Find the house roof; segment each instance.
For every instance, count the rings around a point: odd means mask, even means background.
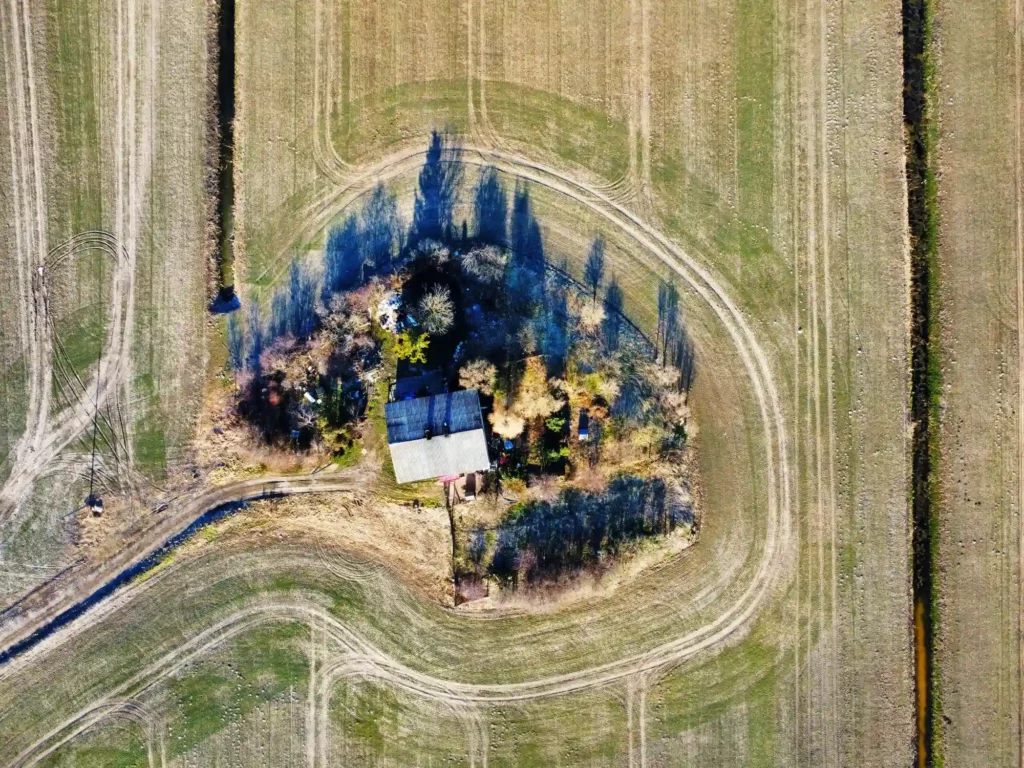
[[[397,379],[395,384],[394,395],[395,400],[404,400],[431,394],[439,394],[443,392],[445,385],[444,379],[440,371],[435,370],[414,376]]]
[[[491,466],[483,428],[444,436],[436,436],[429,440],[422,439],[391,444],[390,449],[397,483],[404,483],[486,470]]]
[[[404,483],[489,469],[490,463],[477,390],[464,390],[385,404],[385,413],[389,446],[397,482]],[[426,440],[425,433],[428,428],[432,437]],[[448,426],[448,435],[444,434],[446,421]]]
[[[425,430],[429,428],[433,436],[443,436],[445,421],[451,434],[484,428],[478,392],[474,390],[463,390],[406,400],[402,400],[386,404],[385,408],[388,442],[392,444],[425,438]]]

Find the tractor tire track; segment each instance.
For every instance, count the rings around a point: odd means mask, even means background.
[[[646,653],[576,672],[515,684],[478,685],[442,680],[410,669],[360,640],[337,620],[321,612],[316,615],[326,629],[343,648],[364,654],[377,676],[418,695],[463,704],[467,702],[522,701],[565,694],[622,680],[630,676],[669,668],[694,655],[720,646],[754,619],[762,602],[783,570],[790,541],[790,526],[788,445],[783,417],[766,356],[741,314],[709,272],[648,225],[606,198],[549,168],[500,153],[479,149],[465,161],[475,164],[494,163],[500,169],[566,194],[605,216],[677,272],[716,313],[732,337],[750,377],[763,420],[769,472],[768,519],[761,558],[749,584],[738,600],[716,619]],[[417,164],[422,151],[406,153],[366,172],[361,178],[369,180],[401,173]],[[334,194],[335,204],[354,192],[354,184]],[[307,491],[320,490],[318,478],[309,478]],[[85,621],[72,626],[68,639],[88,625]],[[154,668],[157,672],[167,665],[166,658]],[[91,615],[91,623],[100,619],[98,612]],[[331,216],[338,208],[327,205]]]
[[[640,4],[640,61],[638,105],[640,154],[640,188],[642,203],[648,210],[653,210],[653,191],[651,175],[651,121],[652,101],[651,68],[651,47],[650,0],[639,0]]]
[[[769,473],[767,529],[762,554],[750,584],[733,607],[711,623],[646,653],[578,672],[518,684],[480,685],[445,681],[411,670],[360,640],[335,619],[318,609],[279,605],[268,609],[288,616],[313,615],[343,649],[363,654],[361,661],[375,676],[413,692],[448,703],[519,701],[561,695],[675,665],[695,654],[717,647],[754,619],[763,599],[785,568],[791,541],[790,500],[790,470],[786,429],[767,354],[757,342],[744,317],[708,271],[660,233],[600,191],[584,185],[554,169],[510,154],[480,148],[467,150],[464,161],[471,165],[496,164],[500,169],[573,198],[613,223],[675,271],[713,309],[733,339],[750,377],[755,397],[762,415]],[[325,155],[317,159],[340,187],[308,210],[314,227],[321,227],[341,208],[380,178],[396,176],[418,166],[423,152],[408,150],[354,177],[329,163]],[[207,643],[188,642],[146,671],[161,679],[229,636],[224,621],[215,628],[220,634],[204,632]],[[73,631],[62,639],[69,640],[88,625],[84,621],[68,627]],[[132,678],[135,685],[151,686],[158,680],[141,677]],[[33,757],[35,746],[20,755],[18,765]],[[314,479],[309,490],[289,492],[316,492],[322,489]],[[93,623],[101,617],[90,613]],[[113,702],[116,691],[106,697]],[[127,684],[117,690],[134,688]],[[239,633],[249,624],[240,624]]]
[[[296,494],[358,491],[366,486],[366,477],[339,472],[331,475],[305,476],[283,476],[248,479],[209,489],[191,501],[171,508],[168,515],[136,537],[133,546],[81,575],[72,586],[54,594],[39,596],[45,603],[34,608],[24,607],[18,613],[5,616],[0,639],[0,681],[31,658],[38,649],[53,642],[62,643],[89,629],[95,622],[119,609],[127,597],[135,593],[135,587],[129,584],[104,601],[90,603],[93,594],[116,582],[119,574],[136,567],[208,511],[227,505]],[[81,604],[93,604],[75,621],[60,621],[63,615]]]
[[[31,53],[32,37],[27,4],[9,0],[3,16],[5,64],[8,93],[8,107],[11,135],[17,249],[16,258],[18,267],[23,343],[28,353],[28,406],[24,431],[15,444],[11,453],[14,463],[27,460],[36,449],[44,434],[49,412],[49,361],[47,353],[45,292],[37,270],[45,261],[46,240],[44,202],[42,198],[41,165]]]
[[[14,212],[13,221],[15,234],[14,253],[18,283],[17,299],[18,297],[19,340],[22,356],[27,357],[35,352],[35,347],[30,342],[30,297],[31,271],[26,261],[22,216],[23,208],[20,191],[20,170],[14,111],[12,106],[15,102],[15,86],[12,79],[11,64],[11,50],[12,44],[8,42],[8,27],[7,12],[0,2],[0,42],[2,46],[4,61],[4,80],[6,96],[5,106],[8,122],[8,134],[11,163],[11,192]],[[25,427],[27,431],[31,423],[27,419]],[[29,414],[35,406],[30,402]],[[33,391],[30,386],[28,394],[31,397]]]
[[[524,702],[561,696],[624,682],[627,687],[627,708],[630,713],[637,709],[635,728],[631,719],[630,733],[637,732],[635,747],[629,751],[643,762],[646,756],[646,674],[671,668],[700,649],[685,649],[672,642],[654,651],[574,673],[514,684],[472,684],[442,679],[411,669],[368,643],[321,607],[304,601],[263,600],[230,614],[71,716],[20,753],[13,762],[12,766],[33,766],[111,712],[123,707],[126,700],[138,699],[171,676],[236,636],[269,623],[302,621],[324,633],[340,653],[333,662],[321,662],[316,674],[314,751],[321,765],[329,765],[327,739],[330,695],[334,685],[342,678],[360,677],[378,680],[465,715],[482,705]],[[486,731],[481,721],[470,741],[486,756]]]
[[[602,193],[549,166],[496,150],[468,147],[463,150],[462,163],[476,166],[493,165],[506,173],[542,186],[575,200],[607,220],[676,272],[715,312],[736,344],[752,382],[763,416],[767,446],[778,446],[778,465],[773,449],[769,447],[769,505],[773,522],[779,505],[784,508],[784,535],[789,536],[790,472],[788,457],[788,443],[780,402],[766,354],[755,338],[743,315],[709,271],[649,224]],[[296,238],[307,237],[322,230],[345,207],[363,194],[370,185],[393,178],[416,168],[424,154],[423,150],[406,150],[390,156],[351,180],[337,169],[323,168],[339,183],[339,188],[311,207],[309,223],[296,234]]]
[[[108,398],[129,400],[131,342],[134,324],[135,255],[140,231],[141,197],[149,179],[147,173],[139,173],[139,145],[147,147],[152,144],[153,125],[147,120],[141,141],[137,136],[136,113],[150,114],[143,101],[154,96],[148,89],[140,108],[136,83],[139,67],[136,54],[136,1],[129,0],[126,13],[123,1],[117,4],[116,45],[117,49],[116,168],[116,225],[114,234],[91,231],[76,235],[52,251],[46,251],[44,225],[39,224],[38,243],[41,250],[38,263],[30,266],[34,311],[29,317],[30,367],[29,413],[26,432],[12,452],[13,462],[0,492],[0,521],[10,516],[49,464],[87,429]],[[111,291],[112,319],[94,379],[85,389],[94,392],[93,398],[83,397],[73,406],[50,416],[55,337],[46,294],[46,269],[72,257],[77,251],[98,248],[118,256]],[[37,129],[30,38],[26,38],[29,85],[21,85],[21,60],[16,54],[15,81],[20,113],[24,113],[24,91],[27,86],[32,137]],[[41,160],[33,138],[33,165],[36,177],[36,219],[43,215]],[[155,76],[156,60],[155,38],[150,33],[145,63],[151,76]],[[27,35],[31,32],[27,2],[22,2]],[[129,471],[131,466],[131,445],[125,440],[125,450]],[[24,114],[19,115],[22,135],[26,133]],[[15,26],[14,41],[16,48],[21,45]],[[156,23],[152,14],[145,18],[149,25]],[[18,259],[24,272],[26,258]]]
[[[1024,77],[1022,73],[1022,36],[1024,32],[1024,8],[1020,0],[1014,2],[1014,44],[1013,55],[1015,98],[1014,172],[1015,192],[1015,252],[1017,268],[1016,278],[1018,365],[1018,409],[1017,413],[1018,433],[1018,542],[1018,567],[1017,571],[1018,597],[1018,663],[1017,676],[1018,700],[1018,767],[1024,768],[1024,589],[1019,585],[1024,585],[1024,177],[1022,157],[1022,127],[1024,95]]]
[[[765,552],[773,552],[777,544],[775,518],[780,506],[784,508],[782,532],[784,544],[789,545],[789,494],[790,482],[786,435],[778,400],[765,354],[755,341],[741,314],[707,272],[650,226],[600,193],[549,167],[500,152],[479,148],[466,148],[462,161],[474,165],[493,164],[505,172],[544,186],[573,198],[600,214],[632,236],[637,242],[675,270],[711,306],[732,336],[754,384],[755,393],[762,411],[769,450],[769,529]],[[312,210],[310,229],[321,229],[339,210],[362,194],[363,179],[385,180],[414,169],[419,164],[422,151],[409,151],[391,156],[353,181],[335,169],[322,169],[338,181],[339,189]],[[762,560],[754,585],[777,576],[783,567],[781,559],[768,557]],[[751,598],[752,592],[749,588],[742,599]],[[776,448],[780,451],[778,465],[774,453]]]
[[[54,268],[84,252],[98,249],[114,257],[117,264],[112,292],[113,316],[94,379],[85,382],[75,371],[75,376],[82,391],[74,404],[56,413],[50,420],[50,427],[45,437],[39,441],[31,454],[16,456],[0,493],[0,520],[8,518],[28,493],[35,482],[68,446],[84,432],[117,387],[126,378],[121,362],[127,357],[130,346],[129,330],[123,326],[127,313],[124,308],[128,300],[124,285],[127,281],[131,263],[125,247],[118,247],[110,234],[84,233],[59,246],[51,252],[48,266]],[[41,318],[46,330],[50,377],[54,376],[53,361],[63,370],[58,353],[62,348],[45,298]],[[45,297],[45,265],[43,275],[36,275],[40,293]],[[49,399],[49,380],[44,390]]]
[[[821,213],[823,229],[822,236],[822,281],[824,305],[824,326],[826,442],[829,561],[829,589],[830,625],[827,648],[830,664],[826,705],[830,718],[831,737],[829,743],[833,764],[837,766],[840,762],[838,695],[839,660],[838,655],[838,606],[836,540],[836,516],[835,463],[836,445],[834,399],[835,383],[833,361],[835,343],[833,335],[831,253],[830,190],[828,127],[830,123],[830,110],[828,72],[830,59],[828,50],[829,42],[828,4],[822,1],[820,5],[820,53],[819,58],[820,94],[819,126],[821,141]],[[842,0],[840,0],[838,13],[842,14]],[[842,67],[842,61],[840,56],[837,66]]]

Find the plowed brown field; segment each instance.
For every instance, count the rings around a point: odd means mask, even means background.
[[[1021,109],[1021,6],[1012,2],[985,2],[956,7],[939,4],[937,19],[939,157],[939,337],[938,356],[941,369],[940,430],[937,476],[936,577],[938,616],[935,668],[938,753],[947,765],[1019,765],[1024,760],[1022,718],[1024,711],[1021,574],[1024,569],[1021,520],[1022,466],[1022,359],[1024,320],[1024,248],[1022,244]]]

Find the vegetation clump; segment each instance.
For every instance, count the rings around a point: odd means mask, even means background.
[[[393,195],[379,185],[358,213],[347,214],[327,235],[322,266],[293,262],[286,282],[271,295],[267,319],[258,303],[250,304],[244,328],[232,316],[228,328],[230,358],[239,375],[239,413],[267,444],[346,456],[362,436],[364,415],[380,421],[389,388],[375,386],[376,381],[401,385],[403,397],[456,388],[475,389],[481,398],[494,468],[484,481],[493,499],[506,498],[514,505],[490,524],[491,538],[472,565],[465,570],[477,577],[492,576],[504,585],[542,580],[595,565],[638,537],[669,534],[686,516],[666,504],[666,488],[686,485],[679,477],[691,425],[687,399],[694,372],[692,347],[683,322],[680,296],[672,283],[660,285],[656,337],[652,342],[626,319],[623,293],[614,275],[607,274],[605,240],[598,234],[589,245],[580,282],[547,258],[542,227],[535,217],[528,187],[520,185],[509,193],[495,168],[484,168],[474,189],[472,223],[454,221],[461,180],[458,149],[447,138],[435,133],[420,174],[412,224],[406,230]]]

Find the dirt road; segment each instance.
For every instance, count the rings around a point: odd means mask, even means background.
[[[74,585],[51,592],[44,588],[33,595],[31,602],[19,604],[17,611],[7,614],[0,632],[0,655],[19,647],[18,654],[28,651],[61,625],[63,615],[118,578],[119,574],[136,566],[157,551],[165,542],[184,530],[205,513],[228,504],[289,495],[357,490],[365,484],[365,473],[331,473],[322,475],[269,477],[244,480],[210,489],[191,501],[175,505],[155,524],[134,540],[132,546],[115,557],[77,576]],[[73,636],[105,612],[97,609],[65,629]],[[19,646],[27,640],[31,641],[28,646]]]

